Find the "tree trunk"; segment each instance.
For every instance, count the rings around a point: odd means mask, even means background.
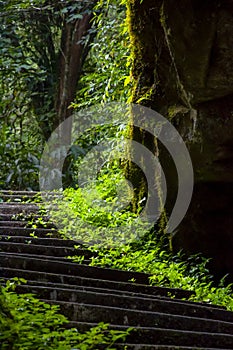
[[[72,108],[69,108],[75,97],[78,82],[82,68],[83,63],[83,56],[85,45],[84,47],[83,41],[89,30],[91,26],[92,13],[88,13],[83,15],[82,19],[80,19],[72,23],[65,23],[62,33],[61,44],[61,51],[59,61],[59,67],[58,88],[57,95],[55,101],[56,118],[55,123],[55,127],[61,123],[69,117],[72,113]]]
[[[71,103],[74,101],[78,83],[84,62],[90,48],[90,44],[94,37],[95,31],[90,34],[89,31],[92,26],[93,10],[97,0],[93,0],[88,5],[84,3],[81,13],[73,13],[80,15],[78,19],[71,20],[69,13],[63,18],[56,14],[52,13],[40,13],[34,18],[33,12],[31,22],[37,34],[36,40],[30,44],[34,47],[36,54],[35,60],[41,70],[44,71],[46,76],[39,81],[37,75],[31,79],[29,89],[32,93],[31,97],[34,111],[44,137],[47,140],[55,128],[68,118],[72,113]],[[57,49],[57,43],[59,43],[59,48]],[[53,9],[58,11],[58,7]],[[89,35],[89,40],[85,39]],[[69,134],[69,130],[67,130],[67,135]],[[53,32],[57,32],[56,36]]]
[[[177,2],[166,0],[128,0],[128,14],[133,60],[132,76],[134,81],[133,102],[142,104],[155,110],[171,120],[185,141],[190,153],[194,167],[195,181],[194,192],[190,208],[173,240],[175,250],[183,248],[187,254],[202,252],[207,256],[213,258],[211,265],[218,277],[226,273],[230,273],[233,279],[233,260],[231,255],[233,248],[233,208],[232,204],[233,186],[233,44],[233,3],[229,0],[210,1],[204,0],[184,0]],[[164,149],[160,149],[160,160],[165,173],[168,185],[168,200],[166,204],[168,214],[172,211],[178,185],[176,171],[172,162]]]

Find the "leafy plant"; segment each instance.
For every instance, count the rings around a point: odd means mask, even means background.
[[[174,256],[164,244],[163,240],[157,238],[156,232],[152,231],[148,233],[148,228],[140,220],[137,214],[132,213],[129,206],[121,210],[117,203],[117,195],[116,186],[117,182],[122,180],[123,173],[116,163],[104,170],[95,181],[84,189],[66,189],[58,201],[54,203],[55,211],[51,210],[52,217],[61,229],[60,232],[63,236],[74,239],[78,242],[86,245],[93,253],[90,265],[99,266],[131,271],[143,272],[151,274],[150,284],[165,287],[186,289],[194,292],[191,300],[211,303],[226,306],[229,310],[233,310],[233,297],[231,285],[226,286],[223,278],[220,285],[216,285],[207,268],[208,261],[200,255],[186,258],[180,254]],[[79,256],[70,258],[79,263],[83,263],[83,259]],[[130,188],[128,198],[125,194],[126,203],[130,196]]]
[[[83,68],[83,74],[79,82],[76,98],[74,102],[73,107],[78,109],[96,104],[114,101],[120,102],[128,100],[131,85],[130,72],[130,59],[129,38],[126,23],[126,3],[120,2],[115,0],[110,2],[99,1],[96,6],[96,15],[94,19],[98,30],[95,39],[91,45],[91,49]]]
[[[74,350],[78,349],[87,350],[96,350],[101,347],[110,350],[115,350],[114,343],[125,339],[131,330],[121,331],[110,330],[107,324],[101,323],[96,327],[92,328],[85,333],[80,333],[76,328],[65,329],[65,325],[69,322],[64,315],[59,314],[59,306],[50,305],[39,300],[32,294],[25,294],[19,295],[13,291],[18,283],[14,281],[8,281],[6,287],[0,287],[0,332],[1,350],[42,350],[46,349],[51,350]],[[25,282],[23,279],[18,282]]]
[[[39,190],[38,175],[40,167],[40,158],[45,140],[49,137],[52,130],[65,118],[71,114],[70,104],[76,96],[73,106],[78,109],[101,102],[118,101],[126,100],[128,95],[130,81],[128,60],[129,54],[127,29],[122,25],[125,17],[125,6],[117,1],[108,2],[96,1],[69,2],[59,1],[55,3],[46,2],[41,0],[25,1],[12,1],[8,0],[0,4],[1,13],[0,18],[1,28],[0,32],[1,40],[0,47],[1,53],[0,62],[1,66],[0,77],[0,137],[1,141],[0,152],[0,164],[1,168],[0,183],[1,188],[28,189]],[[58,106],[62,99],[55,95],[59,93],[59,83],[63,76],[60,61],[66,54],[64,40],[69,40],[69,30],[76,25],[81,31],[83,18],[90,15],[89,28],[81,38],[72,44],[80,45],[80,63],[69,67],[76,71],[76,82],[72,84],[68,82],[67,90],[70,96],[66,106]],[[75,156],[77,149],[73,147],[70,153],[71,157]],[[70,73],[72,80],[75,74]],[[66,170],[72,173],[73,169]]]
[[[122,246],[118,248],[100,250],[95,248],[91,248],[95,254],[92,258],[91,263],[92,266],[99,266],[131,271],[143,272],[151,274],[150,280],[150,284],[163,287],[178,288],[193,291],[194,293],[189,300],[203,302],[224,306],[229,310],[233,311],[233,299],[232,284],[225,285],[224,278],[220,281],[219,285],[216,285],[206,266],[208,261],[200,255],[190,257],[188,259],[179,254],[175,256],[168,252],[154,242],[147,242],[143,241],[139,250],[137,246],[129,245]]]
[[[145,228],[145,224],[139,219],[137,214],[133,213],[130,209],[130,199],[132,195],[132,190],[124,180],[122,170],[117,167],[117,162],[113,161],[107,168],[103,168],[96,180],[91,181],[83,188],[80,187],[76,189],[70,188],[65,189],[62,195],[56,200],[52,200],[48,205],[44,204],[49,210],[51,218],[59,228],[61,233],[64,237],[74,239],[85,244],[95,244],[111,246],[122,244],[134,240],[136,236],[141,234]]]

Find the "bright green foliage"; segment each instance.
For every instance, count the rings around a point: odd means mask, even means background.
[[[17,295],[12,289],[12,282],[7,282],[7,288],[0,287],[0,336],[1,350],[76,350],[97,350],[101,344],[106,349],[111,350],[115,350],[114,343],[117,341],[124,340],[131,329],[125,332],[109,330],[107,324],[101,323],[97,326],[84,333],[80,333],[74,328],[65,330],[64,326],[68,321],[65,316],[59,314],[59,306],[50,305],[40,301],[34,296],[30,294]]]
[[[66,237],[72,238],[80,242],[88,244],[91,251],[93,251],[93,257],[90,265],[114,268],[123,270],[132,271],[143,272],[151,274],[150,284],[165,287],[186,289],[194,292],[191,300],[211,303],[224,306],[233,311],[233,294],[231,285],[226,286],[223,279],[217,287],[213,279],[208,270],[206,265],[208,261],[199,255],[190,258],[186,258],[179,254],[174,256],[167,248],[161,240],[156,240],[156,232],[149,232],[135,214],[130,211],[130,207],[126,206],[125,210],[113,210],[115,204],[117,200],[117,194],[115,184],[122,179],[122,173],[113,167],[99,177],[96,182],[88,187],[84,190],[78,189],[68,189],[64,191],[64,196],[63,200],[59,199],[52,218],[62,226],[61,234]],[[111,229],[119,229],[119,233],[122,226],[123,228],[124,236],[111,234]],[[137,235],[132,229],[132,224],[136,219]],[[83,257],[78,256],[77,258],[70,257],[77,262],[82,263]]]
[[[62,199],[53,200],[53,207],[49,203],[50,212],[50,216],[60,229],[61,234],[65,237],[75,239],[86,244],[98,244],[101,246],[113,246],[125,243],[134,240],[136,235],[143,233],[144,226],[136,214],[131,211],[129,205],[132,195],[132,189],[124,180],[123,174],[122,170],[117,167],[118,163],[114,161],[103,168],[95,181],[90,181],[84,188],[80,188],[75,189],[71,188],[64,190]],[[134,230],[131,229],[134,224]]]
[[[41,77],[41,73],[37,66],[33,65],[32,57],[34,53],[26,54],[18,38],[22,33],[22,28],[16,21],[12,12],[4,15],[7,5],[11,6],[10,2],[4,2],[4,6],[0,3],[0,7],[2,14],[0,17],[0,24],[1,28],[0,33],[0,67],[0,141],[0,165],[1,169],[0,180],[0,186],[9,187],[11,183],[16,188],[30,188],[30,184],[36,181],[36,174],[39,164],[38,155],[42,148],[41,143],[41,137],[38,125],[30,107],[30,97],[27,92],[27,82],[35,75],[40,81]]]
[[[63,200],[59,199],[59,204],[56,208],[53,218],[57,222],[62,226],[61,234],[67,237],[75,239],[79,242],[88,244],[90,249],[94,254],[90,265],[114,268],[123,270],[132,271],[143,272],[151,274],[150,284],[164,287],[179,288],[193,291],[194,293],[191,299],[195,301],[201,301],[224,306],[233,311],[233,297],[231,285],[226,286],[223,279],[217,287],[206,266],[207,260],[200,256],[195,256],[190,258],[186,258],[179,254],[174,256],[164,245],[161,240],[156,240],[156,233],[148,231],[135,214],[134,214],[126,207],[125,211],[113,210],[114,202],[117,198],[116,189],[114,184],[111,180],[111,172],[106,177],[104,173],[95,184],[86,188],[85,191],[70,189],[65,190]],[[119,229],[123,226],[124,236],[111,234],[111,228]],[[132,229],[131,224],[137,219],[137,235]],[[78,258],[70,257],[77,262],[82,263],[83,257],[78,256]],[[119,172],[115,174],[115,181],[121,179],[122,174]]]
[[[70,23],[81,18],[88,11],[93,11],[92,5],[95,1],[85,0],[81,2],[71,1],[65,3],[59,0],[54,2],[39,0],[26,0],[16,1],[8,0],[0,3],[0,40],[0,102],[0,165],[1,169],[0,180],[0,186],[11,189],[38,189],[38,173],[40,157],[45,141],[49,136],[56,124],[55,104],[59,100],[56,96],[60,70],[59,59],[62,43],[62,31],[66,23]],[[116,101],[125,101],[128,97],[130,83],[128,57],[129,53],[129,40],[124,22],[125,14],[125,4],[120,6],[118,1],[112,1],[108,3],[101,1],[96,1],[95,15],[92,26],[86,37],[81,40],[85,47],[83,54],[82,64],[85,63],[80,72],[81,79],[77,87],[77,96],[74,106],[80,108],[101,102]]]
[[[130,70],[129,57],[130,55],[129,40],[126,24],[125,22],[126,12],[125,4],[119,4],[119,1],[111,1],[107,4],[100,1],[97,7],[96,11],[101,7],[101,12],[97,12],[98,14],[95,19],[97,23],[98,31],[95,41],[91,45],[92,47],[83,69],[83,75],[79,83],[77,95],[74,107],[79,109],[82,107],[87,107],[94,104],[115,101],[120,102],[125,101],[129,98],[130,86]]]
[[[32,99],[38,97],[43,105],[44,98],[47,93],[46,90],[42,99],[42,88],[47,78],[44,63],[40,59],[45,48],[43,41],[43,50],[39,31],[42,30],[43,24],[39,25],[38,11],[37,6],[43,5],[44,1],[8,1],[0,2],[1,15],[0,18],[0,49],[1,53],[0,58],[0,118],[0,137],[1,141],[0,152],[0,164],[1,168],[0,181],[0,186],[7,188],[30,188],[33,186],[37,190],[37,174],[39,166],[39,157],[43,146],[42,142],[43,138],[38,121],[32,107]],[[41,119],[45,117],[41,115]]]
[[[189,290],[195,292],[190,300],[225,306],[229,310],[233,311],[233,294],[231,285],[225,286],[224,279],[220,282],[219,286],[214,285],[213,280],[206,266],[207,260],[199,256],[192,257],[186,260],[181,255],[174,256],[161,248],[153,242],[140,242],[137,244],[123,246],[117,249],[105,250],[99,251],[96,257],[97,250],[92,248],[96,252],[92,259],[91,265],[96,266],[105,266],[122,270],[142,272],[151,274],[150,281],[152,285]]]

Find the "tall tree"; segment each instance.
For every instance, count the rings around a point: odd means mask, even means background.
[[[232,215],[233,173],[232,159],[233,131],[233,67],[233,4],[231,0],[210,1],[206,0],[184,0],[177,2],[166,0],[128,0],[128,14],[133,60],[132,76],[134,81],[133,102],[140,103],[156,110],[171,120],[183,137],[189,149],[193,163],[195,175],[195,187],[191,206],[174,239],[174,247],[183,248],[188,253],[202,252],[208,256],[214,258],[212,264],[219,275],[229,272],[233,273],[233,262],[232,257],[233,241],[232,237],[233,227]],[[165,150],[160,149],[160,158],[169,181],[170,201],[167,205],[168,212],[170,210],[176,194],[175,189],[178,185],[176,171]]]

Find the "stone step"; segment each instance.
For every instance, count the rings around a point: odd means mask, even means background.
[[[3,221],[14,221],[15,219],[15,215],[14,213],[8,214],[10,213],[6,214],[6,213],[4,214],[0,212],[0,219],[1,223]]]
[[[11,222],[18,221],[26,223],[33,218],[34,220],[41,218],[41,215],[33,214],[35,213],[30,213],[30,212],[26,214],[25,215],[21,213],[17,213],[17,214],[13,212],[11,213],[1,213],[1,210],[0,212],[0,222]],[[48,219],[48,217],[43,216],[43,220],[47,221]]]
[[[204,346],[198,347],[200,346],[193,345],[187,346],[183,345],[179,346],[173,345],[155,345],[146,343],[146,339],[142,338],[142,342],[137,342],[138,335],[139,331],[139,328],[135,328],[136,334],[133,330],[131,334],[135,336],[135,340],[130,343],[125,342],[121,343],[118,342],[114,344],[114,348],[121,350],[179,350],[226,350],[230,347],[222,347],[221,344],[212,347]],[[75,322],[71,322],[65,326],[64,324],[65,328],[75,328],[80,329],[83,333],[91,328],[98,326],[97,322],[95,323]],[[126,326],[113,325],[109,324],[109,329],[116,329],[120,331],[125,331],[129,328]],[[141,330],[148,335],[149,333],[153,338],[153,332],[156,333],[156,329],[143,327]],[[190,332],[184,332],[185,335],[190,334]],[[103,349],[107,349],[103,345]],[[161,335],[161,330],[158,330],[160,333]],[[102,347],[99,348],[102,349]],[[128,339],[129,341],[129,336]]]
[[[10,258],[12,255],[12,254],[16,257],[21,258],[19,257],[24,257],[24,259],[36,259],[40,260],[44,258],[47,258],[45,259],[52,262],[50,263],[56,263],[59,258],[59,261],[65,263],[63,262],[71,261],[65,257],[58,257],[50,255],[51,256],[47,255],[45,256],[29,253],[28,254],[24,253],[23,255],[20,253],[6,252],[0,251],[0,253],[2,253],[4,254],[6,258]]]
[[[31,203],[35,203],[42,202],[42,200],[48,201],[52,199],[61,197],[62,193],[46,192],[37,192],[33,191],[29,192],[25,191],[12,191],[14,192],[8,191],[0,191],[0,203],[9,203],[13,204],[22,203],[26,204]]]
[[[147,311],[136,309],[134,310],[121,307],[117,307],[94,304],[78,303],[75,302],[55,301],[48,299],[44,299],[40,297],[40,299],[47,303],[58,305],[60,305],[60,310],[69,320],[79,322],[92,322],[97,323],[103,321],[107,323],[118,325],[124,325],[130,327],[150,327],[179,330],[216,333],[228,334],[233,335],[233,324],[227,322],[196,317],[193,317],[162,313]]]
[[[39,196],[37,199],[37,194],[30,195],[26,194],[22,194],[16,195],[18,194],[13,194],[5,193],[5,194],[0,192],[0,198],[1,202],[14,203],[25,203],[31,202],[38,201],[40,200]]]
[[[19,221],[15,220],[7,221],[0,220],[0,227],[4,226],[7,227],[29,228],[34,229],[33,224],[25,220]],[[45,222],[47,223],[35,223],[37,229],[38,228],[50,229],[54,229],[56,228],[55,225],[52,224],[48,222],[49,223]]]
[[[103,290],[104,292],[110,290],[111,292],[114,291],[120,293],[132,293],[133,295],[140,294],[144,296],[155,297],[167,297],[168,301],[179,299],[187,298],[191,296],[192,292],[186,290],[165,288],[161,287],[154,287],[142,284],[118,281],[115,281],[110,278],[109,280],[100,278],[96,279],[94,274],[90,277],[83,276],[83,277],[58,273],[53,273],[38,271],[27,270],[4,267],[0,259],[0,276],[7,278],[12,278],[16,276],[23,278],[31,282],[31,284],[37,284],[39,280],[45,286],[59,286],[65,288],[94,288],[99,290],[97,291]],[[172,299],[168,296],[173,295],[177,298],[176,299]],[[208,303],[205,307],[210,307]],[[196,306],[197,303],[192,303]]]
[[[6,235],[10,236],[12,235],[21,236],[25,236],[27,237],[31,235],[29,234],[33,234],[33,236],[42,237],[46,238],[46,236],[51,235],[49,236],[57,237],[58,235],[57,231],[55,229],[39,228],[18,227],[4,226],[0,226],[0,235]]]
[[[191,296],[192,292],[168,288],[152,287],[148,285],[150,276],[145,274],[88,266],[89,259],[94,254],[81,245],[77,250],[73,247],[79,244],[79,241],[62,240],[58,233],[50,227],[36,229],[25,227],[33,220],[43,215],[36,204],[29,203],[37,196],[38,192],[12,191],[0,191],[0,218],[0,272],[1,284],[14,277],[25,278],[27,282],[16,287],[16,291],[20,293],[34,293],[42,300],[51,304],[60,305],[61,312],[69,318],[70,322],[66,327],[75,327],[80,331],[86,331],[99,322],[108,322],[111,329],[126,330],[130,325],[136,328],[127,338],[125,344],[119,342],[115,348],[121,350],[128,350],[169,349],[233,349],[233,313],[229,312],[222,308],[202,303],[197,303],[181,300]],[[73,255],[86,256],[82,264],[74,263],[64,257]],[[48,197],[60,196],[60,194],[47,193]],[[97,348],[106,350],[106,344]],[[48,220],[48,216],[43,216],[43,220]]]
[[[37,191],[14,191],[4,190],[0,190],[0,198],[7,198],[5,197],[13,198],[17,198],[15,197],[22,199],[26,197],[31,198],[37,198],[41,196],[48,197],[57,197],[62,195],[62,193],[61,192],[47,191],[41,191],[43,192]]]
[[[181,347],[185,348],[189,347],[194,350],[199,349],[197,348],[206,349],[210,348],[217,349],[233,349],[233,335],[224,334],[220,333],[206,332],[188,331],[164,328],[142,327],[135,327],[134,326],[135,330],[131,332],[127,338],[125,343],[132,344],[139,344],[157,346],[159,350],[161,345],[166,347],[170,346],[170,349],[178,350]],[[89,329],[98,324],[94,323],[79,322],[70,324],[76,324],[77,329],[81,332],[89,331]],[[117,330],[123,331],[128,329],[128,326],[122,326],[111,324],[110,328]]]
[[[114,345],[114,349],[119,350],[126,350],[124,349],[131,350],[195,350],[220,350],[220,348],[215,348],[197,347],[181,346],[177,347],[164,345],[157,345],[159,346],[148,344],[131,344],[123,343],[125,344],[115,343]],[[103,348],[100,349],[106,349],[106,348],[103,344]]]
[[[206,319],[222,321],[227,323],[233,327],[233,314],[225,310],[208,307],[198,304],[192,304],[174,299],[170,299],[155,297],[150,297],[149,295],[135,294],[118,294],[113,290],[102,289],[101,292],[97,289],[78,289],[68,285],[66,289],[62,286],[50,285],[32,285],[21,285],[16,288],[21,293],[36,293],[40,298],[55,301],[67,301],[73,303],[97,304],[99,305],[119,307],[135,310],[135,309],[139,310],[184,316],[201,318]]]
[[[82,265],[72,262],[62,262],[58,260],[52,261],[46,258],[40,259],[33,257],[33,258],[22,256],[18,256],[14,254],[8,254],[0,252],[0,261],[1,267],[9,267],[13,268],[31,270],[45,272],[64,274],[69,274],[81,277],[93,277],[103,279],[125,282],[133,279],[139,283],[144,284],[149,284],[149,275],[141,273],[123,271],[90,266]]]
[[[13,221],[0,221],[0,228],[1,226],[10,227],[26,227],[27,223],[28,222],[22,221],[17,221],[11,220]]]
[[[28,244],[41,245],[49,246],[66,247],[73,247],[78,244],[77,243],[76,241],[68,240],[69,239],[49,238],[36,238],[29,236],[15,236],[1,235],[0,238],[0,242],[20,243]],[[91,256],[95,255],[91,252]],[[89,253],[90,255],[90,250]]]
[[[55,228],[55,226],[52,222],[48,221],[50,220],[49,216],[43,215],[44,216],[37,214],[28,212],[27,214],[21,213],[8,213],[6,214],[0,213],[0,221],[4,226],[4,222],[9,222],[10,224],[16,222],[22,223],[29,224],[32,220],[35,221],[42,218],[46,223],[46,225],[53,225]]]
[[[133,329],[131,332],[131,336],[127,338],[126,342],[118,342],[114,344],[114,348],[121,350],[150,350],[184,350],[223,350],[232,349],[232,347],[226,346],[220,346],[223,344],[215,344],[215,346],[208,346],[192,345],[194,344],[188,345],[183,344],[178,346],[174,345],[153,344],[151,343],[148,344],[147,340],[142,337],[141,342],[137,342],[138,337],[144,332],[152,338],[154,332],[155,336],[156,330],[161,334],[161,330],[155,328],[151,328],[141,327],[142,328],[135,327],[135,332]],[[82,332],[87,331],[94,327],[98,326],[98,323],[74,322],[70,322],[63,327],[67,328],[74,328],[78,329]],[[112,325],[110,323],[109,328],[110,330],[113,329],[121,331],[125,331],[130,327],[126,326]],[[136,338],[129,343],[127,343],[132,335]],[[187,335],[191,333],[186,331],[181,335]],[[195,339],[197,334],[201,334],[199,332],[195,332]],[[204,333],[205,336],[209,334]],[[167,332],[171,333],[170,330]],[[142,331],[140,334],[140,329]],[[107,349],[103,347],[103,349]],[[167,342],[170,343],[170,341]]]
[[[55,290],[59,288],[68,292],[70,291],[74,291],[78,293],[81,292],[104,294],[105,295],[106,293],[115,295],[123,297],[123,296],[127,296],[135,298],[156,299],[169,301],[169,297],[164,297],[153,295],[149,295],[140,293],[136,293],[128,291],[125,291],[122,287],[122,282],[118,283],[121,289],[116,290],[110,289],[111,285],[106,288],[96,287],[94,282],[92,286],[78,285],[56,284],[50,282],[38,281],[33,281],[27,280],[25,285],[23,284],[25,291],[28,286],[28,290],[34,290],[38,287],[47,288],[51,288]],[[13,282],[15,277],[11,278],[9,277],[1,277],[0,284],[4,286],[8,280]],[[110,281],[106,281],[98,280],[98,281],[103,282],[106,286]],[[89,285],[90,283],[90,279],[88,279]],[[6,276],[8,274],[2,273]],[[97,280],[93,280],[96,282]]]
[[[28,243],[26,244],[22,243],[4,242],[0,240],[0,252],[14,253],[26,255],[37,255],[42,257],[45,256],[63,257],[79,255],[77,256],[86,256],[84,257],[89,258],[92,256],[90,252],[91,251],[85,250],[77,249],[70,247],[65,246],[65,240],[63,246],[59,246],[43,245]]]
[[[27,196],[33,196],[38,195],[42,192],[34,191],[23,191],[11,190],[13,191],[9,190],[1,190],[0,193],[0,198],[2,194],[3,195],[10,195]]]
[[[39,211],[39,209],[37,205],[35,204],[25,204],[21,203],[21,204],[4,203],[0,203],[0,215],[3,214],[17,214],[22,213],[26,214],[31,213],[38,213]]]

